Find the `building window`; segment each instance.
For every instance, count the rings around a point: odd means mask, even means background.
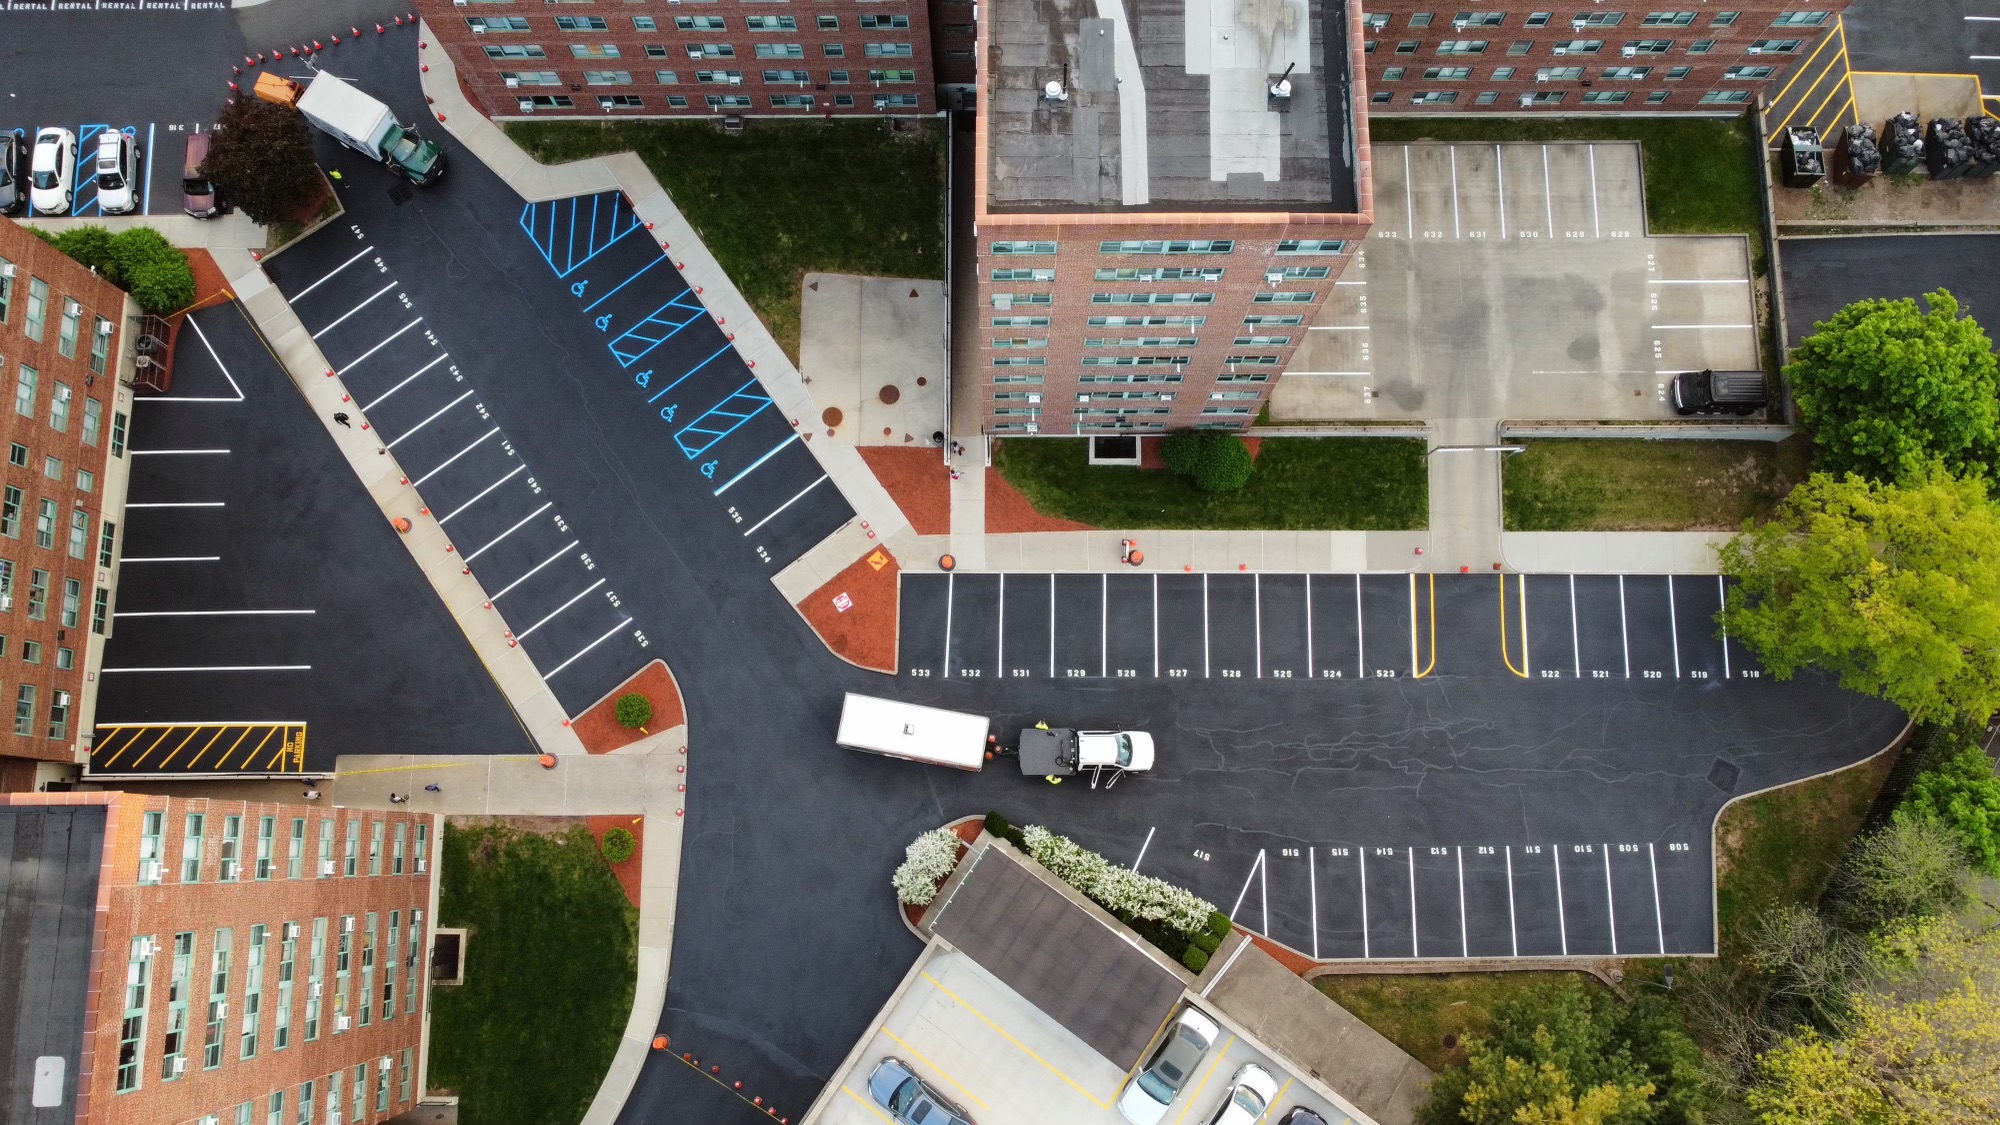
[[[1099,268],[1094,271],[1094,279],[1100,281],[1152,282],[1193,281],[1220,281],[1227,271],[1222,267],[1149,267],[1145,268]]]
[[[160,872],[164,826],[164,812],[148,811],[143,814],[139,858],[139,872],[137,882],[141,885],[157,885],[161,880]]]
[[[412,1062],[413,1048],[404,1047],[400,1053],[398,1095],[398,1103],[410,1103],[412,1092],[412,1079],[413,1069]]]
[[[1003,357],[994,357],[991,362],[993,367],[1036,366],[1046,366],[1046,358],[1038,356],[1007,356]]]
[[[124,1011],[121,1025],[115,1091],[119,1093],[129,1092],[140,1087],[142,1069],[141,1046],[144,1041],[151,965],[153,953],[153,940],[150,936],[132,938],[130,945],[126,982]]]
[[[1472,67],[1432,67],[1426,69],[1424,76],[1426,80],[1437,81],[1463,81],[1469,79],[1472,73]]]
[[[384,982],[381,1003],[381,1018],[384,1022],[394,1019],[398,963],[398,936],[400,925],[400,911],[391,910],[385,936],[386,945],[383,964],[384,970]],[[403,826],[399,824],[399,837]],[[399,865],[397,873],[401,874]]]
[[[1642,20],[1642,27],[1685,27],[1693,24],[1697,16],[1697,12],[1650,12]]]
[[[184,883],[197,883],[199,879],[204,839],[205,815],[191,812],[185,817],[183,840],[183,851],[180,881]]]
[[[17,442],[10,445],[9,465],[24,468],[28,467],[29,457],[29,451],[27,446]]]
[[[467,17],[465,23],[476,32],[485,33],[527,31],[530,23],[526,17],[512,16],[482,16],[480,17]]]
[[[1571,54],[1580,54],[1593,55],[1601,51],[1603,44],[1602,40],[1570,40],[1556,43],[1552,49],[1554,54],[1560,55]]]
[[[1583,104],[1590,105],[1616,105],[1623,104],[1630,96],[1630,91],[1586,91],[1583,95]]]
[[[1458,97],[1457,92],[1441,92],[1431,91],[1413,94],[1411,98],[1411,104],[1416,105],[1451,104],[1455,103]]]
[[[64,593],[60,620],[63,628],[75,628],[79,620],[81,595],[81,579],[65,578],[64,583]]]
[[[643,108],[644,102],[640,95],[599,95],[597,99],[600,109],[608,111],[619,109],[632,109]]]
[[[859,25],[863,30],[884,29],[907,29],[909,25],[909,17],[905,15],[861,15],[859,19]]]
[[[0,324],[6,323],[11,305],[13,290],[13,263],[4,258],[0,258]]]
[[[822,45],[823,58],[845,58],[845,44],[830,43]]]
[[[335,957],[335,997],[333,1006],[334,1022],[334,1034],[338,1035],[346,1031],[349,986],[352,955],[354,915],[341,915],[339,921],[339,931],[336,936]]]
[[[358,870],[361,824],[359,818],[347,820],[343,868],[343,877],[354,877]]]
[[[559,86],[563,83],[558,73],[553,71],[502,71],[501,77],[512,86]]]
[[[1413,28],[1426,28],[1430,26],[1435,14],[1428,12],[1415,12],[1409,16],[1409,26]]]
[[[1716,90],[1704,93],[1698,101],[1702,104],[1715,104],[1734,105],[1747,103],[1750,99],[1750,92],[1742,90]]]
[[[671,70],[659,70],[655,72],[656,83],[667,85],[677,84],[678,80],[677,73]]]
[[[561,31],[601,31],[608,30],[608,24],[605,18],[594,16],[556,16],[555,20],[556,28]]]
[[[733,45],[704,43],[687,45],[687,56],[692,59],[713,58],[734,58],[734,50]]]
[[[1532,49],[1533,41],[1527,40],[1518,40],[1511,44],[1508,51],[1509,56],[1519,57],[1528,55]]]
[[[246,949],[244,996],[240,1030],[240,1060],[250,1060],[256,1057],[261,1018],[261,994],[267,931],[266,926],[258,924],[250,927]]]
[[[1036,348],[1047,347],[1047,338],[1012,337],[1010,338],[994,338],[990,340],[990,346],[995,349],[1026,348]]]
[[[103,318],[95,318],[89,358],[89,368],[93,373],[101,375],[105,373],[108,360],[108,352],[113,326],[111,322]]]
[[[46,456],[44,466],[44,476],[51,480],[60,481],[63,476],[63,464],[60,458],[53,456]]]
[[[362,939],[358,1021],[360,1027],[368,1027],[373,1023],[377,932],[377,913],[370,912],[365,915],[365,926]],[[380,828],[380,821],[375,826]]]
[[[1647,93],[1645,103],[1651,105],[1666,103],[1670,92],[1664,90],[1657,90]]]
[[[38,383],[38,370],[23,363],[19,369],[18,379],[15,391],[15,407],[18,415],[31,418],[35,416],[35,401]]]
[[[280,932],[280,961],[278,977],[278,1003],[274,1024],[272,1043],[273,1051],[285,1049],[289,1044],[290,1020],[294,994],[295,966],[299,928],[297,922],[285,922]],[[294,820],[294,826],[302,831],[303,820]]]
[[[996,241],[989,244],[991,253],[997,255],[1020,255],[1024,254],[1041,255],[1055,254],[1058,249],[1058,243],[1054,241]]]
[[[220,1066],[224,1025],[226,1012],[231,951],[233,932],[228,927],[216,930],[211,962],[210,988],[206,1014],[204,1042],[203,1070],[215,1069]]]
[[[720,31],[726,30],[726,18],[719,16],[676,16],[675,25],[678,30]]]
[[[29,664],[40,664],[41,643],[34,641],[23,641],[21,660]]]
[[[1234,240],[1129,240],[1125,241],[1099,241],[1100,254],[1225,254],[1233,252]]]
[[[315,1042],[319,1037],[319,1031],[327,921],[325,917],[314,918],[308,964],[308,989],[305,1010],[305,1042]]]
[[[75,359],[81,315],[81,305],[72,298],[64,298],[59,323],[59,354],[65,358]]]
[[[1751,54],[1787,54],[1794,53],[1800,49],[1803,41],[1796,39],[1763,39],[1751,43],[1746,50]]]
[[[1715,41],[1710,39],[1702,39],[1691,42],[1687,52],[1692,55],[1699,55],[1709,53],[1715,48]]]
[[[1016,316],[1012,317],[994,317],[990,319],[990,327],[998,328],[1005,327],[1047,327],[1050,322],[1050,318],[1045,316]],[[1103,318],[1092,318],[1093,325],[1097,323]]]
[[[1826,11],[1788,11],[1780,13],[1773,22],[1773,26],[1782,27],[1817,27],[1823,25],[1830,17],[1831,13]]]
[[[37,691],[35,685],[23,684],[18,688],[14,731],[17,736],[29,737],[33,736]]]
[[[1492,76],[1495,81],[1506,81],[1510,80],[1514,77],[1517,68],[1513,66],[1496,67]]]
[[[1088,348],[1192,347],[1198,346],[1198,338],[1191,336],[1143,336],[1141,337],[1090,337],[1084,339],[1083,346]]]
[[[84,404],[84,410],[82,434],[82,443],[88,447],[95,447],[98,443],[101,429],[102,413],[102,404],[96,400],[86,397]]]
[[[991,281],[1011,281],[1054,282],[1056,271],[1052,268],[996,268],[991,271]]]
[[[182,932],[175,935],[168,996],[167,1030],[163,1040],[162,1081],[173,1081],[181,1077],[185,1066],[187,1011],[193,956],[194,933]]]
[[[754,45],[755,57],[761,59],[802,59],[804,55],[803,45],[797,44],[784,44],[761,43]]]
[[[87,558],[89,545],[88,538],[89,513],[84,508],[73,509],[68,550],[70,558],[81,560]]]
[[[1546,12],[1533,12],[1527,17],[1526,26],[1532,28],[1544,27],[1549,23],[1552,17],[1552,13]]]
[[[574,100],[567,95],[535,95],[529,98],[522,99],[537,109],[569,109],[574,107]]]
[[[1488,42],[1483,40],[1447,40],[1439,43],[1438,54],[1444,56],[1457,56],[1482,55],[1488,47]]]
[[[1253,304],[1300,304],[1311,303],[1317,299],[1317,293],[1309,291],[1260,291],[1253,296]]]
[[[816,17],[818,29],[823,31],[830,30],[839,30],[840,24],[838,15],[820,15]]]
[[[27,615],[29,619],[38,621],[45,620],[49,573],[44,569],[31,569]]]
[[[357,1122],[363,1120],[365,1109],[366,1079],[368,1067],[366,1062],[355,1066],[351,1087],[352,1093],[352,1108],[349,1122]]]
[[[1419,41],[1408,40],[1398,42],[1396,49],[1396,54],[1415,54],[1418,50],[1420,45]]]
[[[220,849],[220,866],[219,879],[224,882],[235,882],[240,874],[240,854],[242,819],[240,815],[225,816],[224,827]]]
[[[538,59],[546,57],[545,49],[538,45],[486,45],[483,49],[488,58],[497,60],[512,59]]]
[[[1454,27],[1461,29],[1467,27],[1500,27],[1504,22],[1504,13],[1495,11],[1458,12],[1453,21]]]
[[[316,1125],[314,1120],[315,1100],[315,1082],[310,1080],[301,1084],[296,1125]]]
[[[1623,53],[1629,56],[1635,54],[1655,55],[1668,53],[1671,49],[1674,41],[1669,39],[1648,39],[1644,40],[1628,41],[1624,46]]]
[[[35,538],[37,546],[44,548],[53,548],[55,543],[55,529],[57,518],[57,506],[55,500],[43,499],[38,502],[38,513]]]
[[[368,874],[372,877],[380,876],[382,872],[382,851],[385,822],[379,819],[371,822],[368,851]]]
[[[763,81],[768,84],[795,83],[802,85],[811,82],[809,71],[802,69],[785,69],[783,70],[766,70],[762,72]],[[811,104],[809,95],[807,97],[807,105]]]
[[[1691,72],[1692,68],[1688,66],[1674,66],[1669,69],[1664,76],[1666,80],[1675,81],[1682,80],[1688,77]]]
[[[287,856],[287,871],[286,878],[294,880],[301,878],[302,874],[305,842],[306,819],[302,818],[292,818]]]
[[[273,868],[275,841],[275,816],[264,816],[260,817],[255,864],[255,880],[264,881],[269,880]]]
[[[1636,81],[1645,79],[1651,72],[1653,68],[1644,66],[1619,66],[1606,68],[1602,71],[1600,77],[1605,80],[1616,81]]]
[[[571,44],[569,48],[574,58],[598,60],[616,59],[621,57],[620,48],[614,44]]]
[[[1364,26],[1367,30],[1379,32],[1387,27],[1389,20],[1389,15],[1377,13],[1366,13],[1363,20]]]
[[[1711,22],[1711,26],[1720,27],[1732,26],[1740,18],[1741,13],[1737,11],[1726,11],[1717,13]]]
[[[1234,338],[1232,342],[1234,346],[1251,347],[1261,347],[1265,346],[1282,347],[1290,346],[1291,340],[1290,335],[1248,335]]]
[[[635,31],[651,32],[657,30],[656,20],[652,17],[634,16],[632,20]]]
[[[828,80],[830,84],[839,85],[849,84],[850,78],[850,72],[844,69],[830,71]],[[849,106],[853,105],[852,95],[836,95],[836,104]]]
[[[1385,68],[1382,75],[1382,80],[1386,82],[1394,82],[1402,80],[1406,73],[1406,68],[1398,66]]]
[[[686,97],[681,95],[667,95],[667,101],[669,108],[684,109],[688,107],[688,102]]]
[[[416,826],[413,855],[413,868],[415,873],[419,875],[425,874],[427,869],[428,847],[428,839],[427,824],[420,820]]]
[[[875,58],[904,58],[913,57],[913,49],[911,44],[903,43],[869,43],[864,45],[864,57]]]
[[[29,285],[29,293],[23,334],[29,339],[40,342],[44,337],[48,292],[47,282],[31,277]]]
[[[100,536],[98,566],[109,567],[112,562],[114,550],[116,523],[109,521],[101,521],[100,526]]]
[[[699,70],[694,73],[698,84],[719,84],[740,85],[742,81],[742,72],[733,70]],[[747,105],[747,95],[745,101]]]
[[[1726,68],[1722,76],[1724,80],[1760,80],[1770,78],[1775,72],[1777,67],[1766,65],[1743,65]]]
[[[1277,255],[1336,255],[1344,252],[1345,240],[1317,239],[1286,239],[1279,242],[1276,251]]]
[[[746,29],[753,32],[778,31],[793,31],[797,29],[795,16],[756,16],[752,15],[746,18]]]
[[[319,840],[317,878],[326,878],[332,876],[335,870],[334,859],[334,823],[331,818],[321,819],[319,826]]]
[[[1562,104],[1566,97],[1566,92],[1558,91],[1540,91],[1529,94],[1524,94],[1522,101],[1523,106],[1549,106]]]
[[[393,844],[391,873],[397,876],[404,875],[405,852],[408,835],[408,824],[400,821],[396,824],[393,839]]]

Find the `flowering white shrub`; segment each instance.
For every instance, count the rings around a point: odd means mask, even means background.
[[[1099,855],[1038,825],[1023,829],[1030,856],[1049,871],[1110,912],[1123,918],[1162,922],[1191,938],[1204,930],[1214,906],[1183,888],[1112,864]]]
[[[926,905],[933,901],[940,883],[954,869],[962,842],[951,828],[938,828],[918,836],[906,849],[906,858],[893,874],[892,881],[900,902],[910,905]]]

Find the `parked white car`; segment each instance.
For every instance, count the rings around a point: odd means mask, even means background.
[[[33,211],[47,215],[67,215],[74,196],[74,181],[76,158],[76,137],[69,130],[58,127],[45,127],[37,133],[31,160],[30,185],[30,200]]]
[[[1222,1105],[1210,1120],[1210,1125],[1254,1125],[1262,1119],[1276,1093],[1277,1083],[1263,1067],[1251,1062],[1238,1070]]]
[[[142,193],[139,172],[141,150],[133,137],[116,130],[107,130],[99,136],[95,162],[95,186],[101,211],[106,214],[125,214],[136,210]]]
[[[1155,1125],[1162,1120],[1219,1034],[1219,1027],[1202,1013],[1190,1007],[1184,1009],[1173,1027],[1147,1063],[1128,1083],[1118,1102],[1119,1112],[1134,1125]]]

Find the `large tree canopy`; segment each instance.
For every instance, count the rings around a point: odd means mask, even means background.
[[[201,172],[219,186],[227,199],[260,225],[288,219],[312,200],[320,182],[307,123],[297,111],[240,94],[223,110]]]
[[[1936,459],[1957,475],[1982,475],[2000,465],[2000,388],[1996,388],[1996,362],[1990,341],[1975,321],[1958,316],[1959,302],[1941,289],[1925,296],[1930,311],[1920,312],[1914,299],[1860,301],[1837,312],[1800,343],[1784,370],[1803,421],[1816,442],[1815,468],[1839,474],[1853,472],[1874,480],[1894,480]]]
[[[1721,616],[1728,633],[1754,649],[1772,674],[1783,680],[1809,665],[1837,674],[1844,686],[1888,698],[1920,720],[1947,720],[1960,715],[1982,723],[2000,708],[2000,522],[1982,479],[1959,480],[1934,465],[1894,485],[1816,473],[1793,491],[1770,522],[1739,535],[1721,549],[1722,572],[1736,580]]]

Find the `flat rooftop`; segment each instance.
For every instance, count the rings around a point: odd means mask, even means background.
[[[0,1120],[21,1125],[68,1125],[75,1120],[77,1075],[82,1045],[98,883],[107,818],[104,804],[0,807]],[[39,1059],[61,1067],[61,1079],[35,1097]],[[106,951],[107,972],[123,973],[126,951]]]
[[[1127,0],[1121,7],[1088,0],[990,0],[986,17],[989,55],[980,113],[988,142],[986,208],[995,213],[1163,211],[1320,211],[1350,214],[1358,209],[1358,184],[1348,62],[1348,0]],[[1291,95],[1282,102],[1271,98],[1267,88],[1290,68]]]

